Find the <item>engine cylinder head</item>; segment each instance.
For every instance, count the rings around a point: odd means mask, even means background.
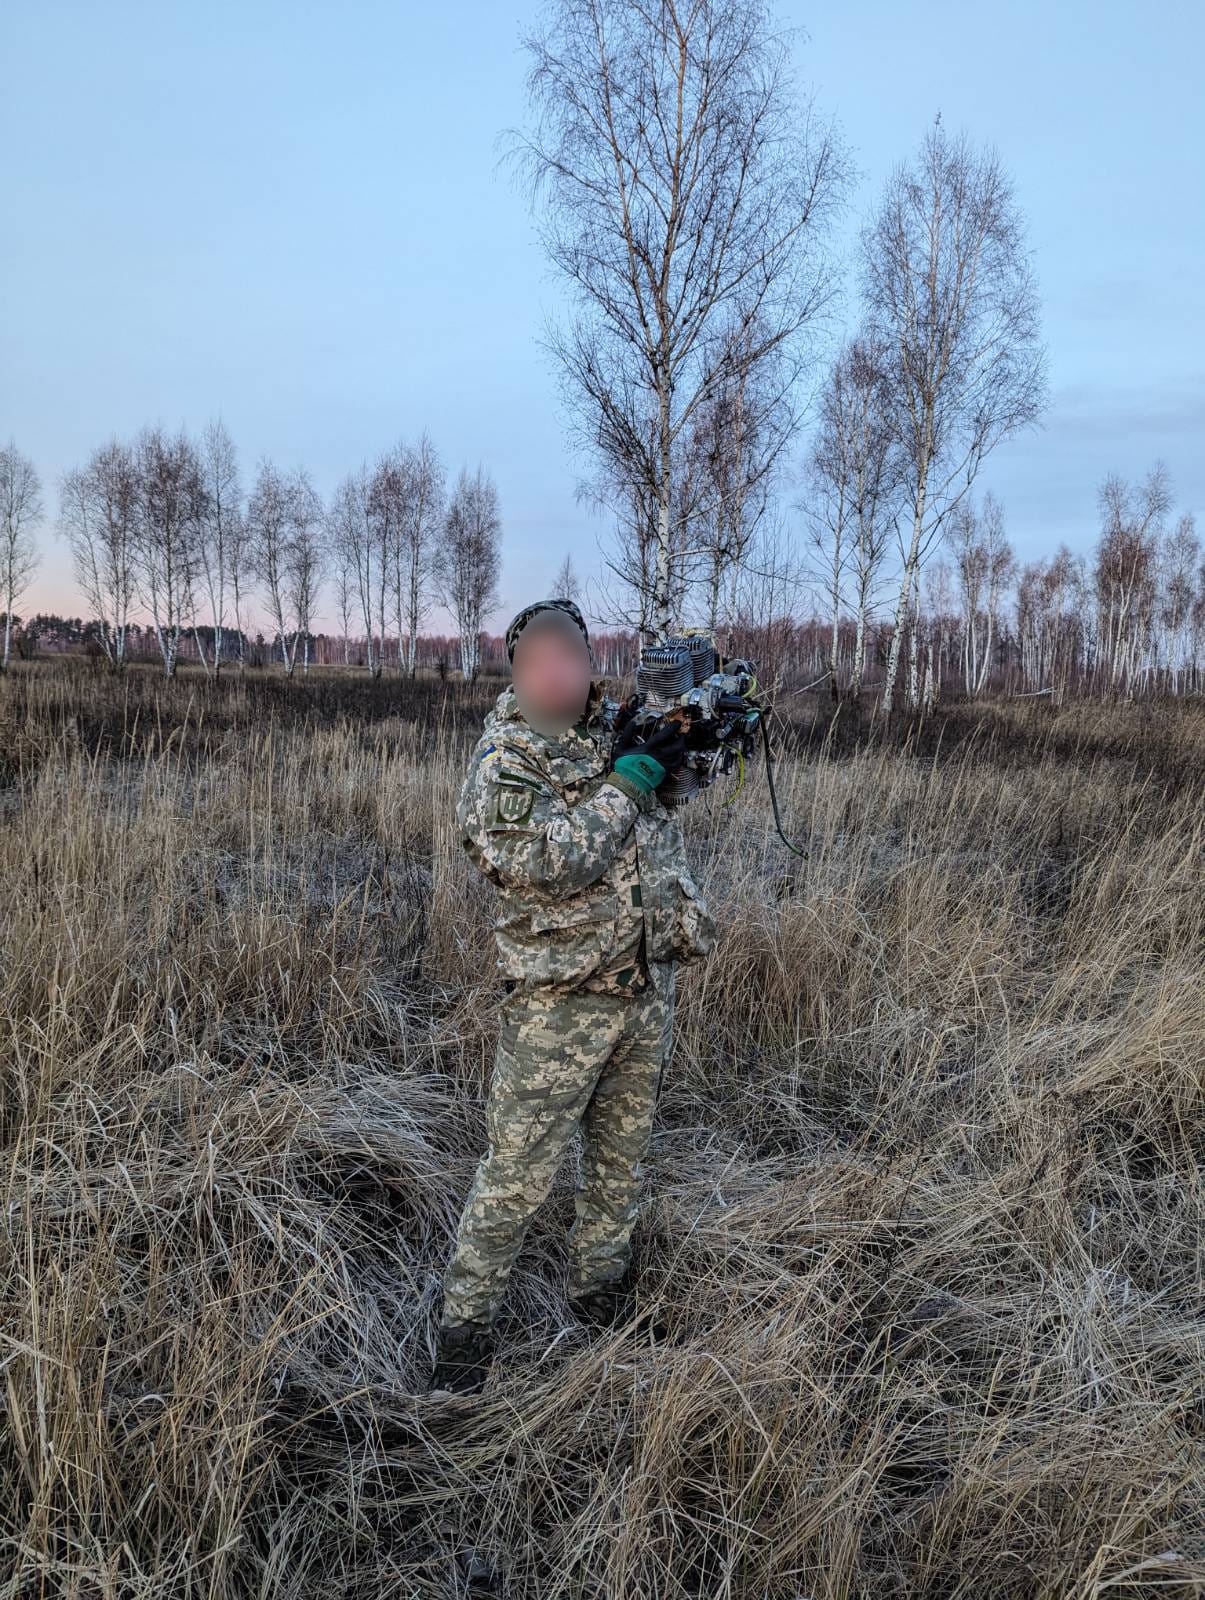
[[[679,642],[686,646],[691,660],[694,686],[698,686],[718,670],[718,655],[713,641],[707,634],[699,632],[683,636]]]
[[[640,663],[636,670],[636,687],[652,704],[667,705],[677,701],[681,695],[688,693],[695,683],[691,654],[684,644],[678,643],[647,646],[642,652]]]

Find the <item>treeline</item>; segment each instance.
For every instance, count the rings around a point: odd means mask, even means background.
[[[288,676],[313,664],[399,672],[507,670],[503,640],[481,625],[497,602],[501,531],[496,491],[486,473],[462,471],[450,495],[430,439],[397,446],[345,477],[325,503],[302,468],[286,473],[261,458],[249,495],[243,495],[235,448],[220,421],[198,440],[149,428],[127,443],[113,438],[60,480],[57,530],[71,550],[86,617],[18,616],[14,602],[40,560],[32,531],[44,519],[37,471],[11,444],[0,450],[1,655],[84,650],[119,668],[128,660],[158,660],[169,677],[183,658],[210,672],[279,662]],[[716,606],[714,582],[681,586],[679,610],[685,622],[714,611],[721,650],[755,659],[765,684],[820,689],[835,701],[879,693],[886,710],[898,663],[908,704],[931,706],[940,694],[1198,694],[1205,690],[1205,559],[1191,512],[1174,513],[1169,473],[1158,461],[1137,486],[1111,474],[1099,487],[1100,536],[1088,555],[1060,544],[1051,556],[1021,564],[1006,535],[1003,507],[989,491],[979,503],[966,494],[952,508],[929,566],[917,562],[903,613],[887,620],[883,600],[901,573],[888,537],[900,513],[888,430],[876,420],[875,370],[846,352],[834,368],[811,458],[805,517],[816,557],[807,575],[797,540],[760,544],[733,571],[727,604]],[[622,679],[635,667],[639,629],[591,630],[598,671]],[[457,633],[442,635],[425,626],[433,599],[449,608]],[[573,595],[578,587],[567,557],[552,587]],[[267,630],[249,620],[254,602],[270,617]],[[316,627],[320,613],[338,626]]]
[[[1006,536],[1003,506],[989,490],[978,504],[970,495],[958,500],[942,532],[941,555],[926,568],[918,561],[902,613],[897,606],[898,659],[906,665],[907,703],[931,705],[941,689],[955,685],[970,698],[1005,684],[1032,693],[1200,693],[1205,686],[1205,560],[1191,511],[1172,516],[1172,492],[1166,466],[1157,461],[1140,485],[1110,474],[1097,490],[1101,532],[1090,555],[1074,552],[1062,541],[1051,556],[1022,564]],[[831,646],[827,668],[834,695],[869,689],[867,643],[886,592],[900,580],[892,544],[901,504],[892,488],[886,430],[875,424],[872,394],[850,403],[849,388],[862,380],[839,366],[830,378],[828,420],[810,459],[812,539],[829,582]],[[837,405],[849,407],[849,414],[832,426]],[[886,686],[894,683],[890,658]]]
[[[1074,552],[1062,541],[1051,556],[1021,563],[1005,534],[1003,506],[989,490],[978,504],[968,495],[950,517],[942,556],[913,574],[899,648],[908,703],[932,705],[938,694],[956,690],[971,699],[986,692],[1125,695],[1150,693],[1199,694],[1205,691],[1205,560],[1191,511],[1172,517],[1172,493],[1165,465],[1157,462],[1138,486],[1110,474],[1099,487],[1100,534],[1090,554]],[[891,682],[891,655],[882,656],[883,624],[877,620],[881,591],[899,580],[876,511],[863,518],[856,495],[842,509],[846,524],[827,547],[836,577],[826,674],[835,697],[883,687]]]
[[[418,670],[431,670],[443,676],[458,668],[460,638],[453,634],[419,634],[411,650],[409,641],[387,633],[385,639],[321,632],[307,635],[303,659],[313,666],[365,669],[371,664],[375,677],[384,673],[411,676]],[[100,659],[106,656],[102,627],[96,620],[40,612],[25,619],[15,618],[15,655],[28,661],[47,656],[81,655]],[[591,630],[591,643],[599,675],[621,677],[633,670],[639,654],[635,632]],[[279,638],[227,629],[223,638],[226,664],[251,669],[267,669],[280,661]],[[153,663],[162,660],[155,626],[131,621],[126,628],[123,663]],[[213,626],[200,623],[180,640],[175,662],[197,665],[212,661],[218,648]],[[509,673],[504,634],[481,633],[478,643],[479,672]]]
[[[997,613],[980,613],[973,634],[965,611],[922,612],[920,647],[914,652],[909,641],[905,659],[926,661],[925,697],[929,701],[997,695],[1050,695],[1057,702],[1074,695],[1185,695],[1205,692],[1201,659],[1142,671],[1127,683],[1115,679],[1116,631],[1101,631],[1094,622],[1110,618],[1092,603],[1096,564],[1063,549],[1055,558],[1026,565],[1019,599]],[[883,688],[891,647],[892,623],[883,617],[865,626],[843,615],[834,640],[831,622],[818,616],[799,622],[784,616],[766,623],[747,621],[718,630],[723,651],[756,661],[762,681],[789,693],[805,690],[847,701],[856,661],[864,663],[859,690],[863,702]],[[458,668],[459,637],[451,634],[419,634],[412,653],[408,641],[387,634],[383,650],[379,639],[320,632],[308,636],[303,658],[315,667],[341,667],[387,675],[412,676],[412,669],[445,675]],[[17,654],[28,659],[53,655],[104,655],[100,626],[95,621],[43,613],[26,619],[17,632]],[[616,681],[632,677],[639,659],[638,632],[591,630],[597,674]],[[250,636],[226,634],[227,659],[241,668],[262,669],[280,661],[279,641],[258,632]],[[152,663],[161,659],[154,626],[131,623],[126,633],[125,662]],[[176,659],[196,667],[215,656],[213,629],[203,625],[182,640]],[[509,674],[503,634],[481,633],[478,643],[478,672]],[[934,571],[933,590],[950,589],[951,568],[942,562]],[[838,671],[835,692],[831,664],[835,658]]]
[[[308,666],[322,594],[330,591],[349,663],[352,637],[361,632],[367,669],[382,672],[387,633],[406,641],[406,670],[416,672],[418,632],[434,599],[448,608],[456,622],[458,665],[470,678],[477,672],[483,618],[497,603],[501,523],[496,487],[486,471],[462,469],[450,491],[439,457],[425,432],[416,445],[401,443],[346,475],[325,503],[304,467],[285,472],[264,457],[245,496],[234,443],[219,419],[194,440],[184,428],[172,435],[159,426],[144,428],[132,441],[112,438],[60,479],[57,529],[69,544],[78,585],[100,650],[117,670],[138,636],[136,612],[144,612],[166,675],[173,675],[182,650],[189,648],[215,674],[231,661],[246,662],[250,604],[261,604],[273,629],[272,644],[287,674]],[[34,464],[11,444],[0,455],[0,506],[4,508],[4,666],[10,657],[16,605],[40,559],[33,532],[44,519],[41,485]]]

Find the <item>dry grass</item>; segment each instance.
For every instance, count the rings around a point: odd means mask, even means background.
[[[563,1305],[572,1166],[534,1222],[514,1276],[492,1390],[422,1437],[404,1426],[430,1363],[434,1294],[483,1137],[482,1105],[497,1022],[489,898],[455,843],[450,809],[467,742],[495,689],[161,684],[145,676],[121,693],[75,669],[37,666],[0,681],[0,1107],[6,1202],[0,1244],[0,1597],[402,1596],[679,1597],[1185,1597],[1205,1590],[1205,1413],[1202,1280],[1205,1017],[1205,828],[1199,783],[1161,781],[1110,715],[1073,707],[1007,739],[948,739],[938,759],[881,746],[780,761],[783,813],[811,850],[802,863],[776,841],[763,780],[755,775],[732,807],[687,812],[689,844],[723,933],[707,966],[683,973],[676,1054],[663,1091],[636,1251],[641,1290],[670,1326],[666,1343],[580,1329]],[[1167,709],[1152,749],[1200,750],[1201,715]]]

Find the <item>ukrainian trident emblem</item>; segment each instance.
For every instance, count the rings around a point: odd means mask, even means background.
[[[509,785],[499,784],[496,789],[496,818],[498,822],[515,824],[525,820],[531,811],[534,801],[534,791],[525,785]]]

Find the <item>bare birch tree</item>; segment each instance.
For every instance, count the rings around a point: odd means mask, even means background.
[[[93,451],[85,466],[67,471],[61,479],[59,525],[71,549],[76,579],[88,607],[99,627],[100,642],[110,667],[117,671],[124,667],[130,615],[136,600],[135,572],[140,492],[137,463],[131,447],[115,439]]]
[[[979,518],[973,500],[968,496],[951,515],[949,536],[958,581],[963,614],[962,679],[963,692],[973,697],[978,676],[977,629],[982,610],[986,578],[986,553],[980,537]]]
[[[408,486],[409,468],[404,447],[399,445],[380,455],[373,471],[368,490],[368,514],[372,540],[375,548],[379,579],[374,601],[375,619],[380,635],[380,663],[384,666],[387,616],[391,615],[396,622],[401,610],[401,554],[409,490]],[[401,668],[400,624],[398,630],[398,664]]]
[[[33,462],[18,450],[13,440],[0,449],[0,599],[4,612],[3,646],[0,650],[0,671],[7,670],[10,662],[15,606],[29,585],[41,559],[33,531],[43,516],[40,481]]]
[[[228,539],[230,588],[238,645],[238,662],[241,673],[246,669],[246,644],[249,621],[247,610],[248,591],[254,587],[254,575],[252,569],[251,540],[245,505],[240,504],[231,516]]]
[[[1091,586],[1083,556],[1074,553],[1062,542],[1049,560],[1025,564],[1017,581],[1016,615],[1021,681],[1027,693],[1052,692],[1056,704],[1061,702],[1074,671],[1087,657],[1086,630],[1090,614]]]
[[[947,518],[970,487],[986,454],[1003,438],[1037,421],[1046,399],[1045,356],[1039,342],[1039,300],[1023,243],[1022,221],[997,155],[973,150],[964,135],[952,140],[938,120],[925,137],[917,164],[895,168],[876,216],[861,234],[864,287],[869,324],[891,354],[890,385],[894,435],[901,454],[910,531],[902,556],[900,585],[882,702],[885,713],[892,709],[901,645],[921,562],[942,531]]]
[[[798,426],[794,408],[784,390],[775,350],[757,364],[737,362],[729,378],[696,410],[685,441],[687,501],[680,516],[687,530],[688,560],[700,572],[704,621],[715,636],[726,606],[730,614],[738,574],[767,506],[783,452]]]
[[[294,664],[297,650],[297,640],[301,640],[303,673],[309,673],[310,648],[320,588],[325,575],[327,558],[324,538],[325,516],[322,502],[305,469],[297,469],[290,482],[288,503],[290,524],[284,575],[286,596],[290,607],[290,618],[294,631]]]
[[[657,540],[658,514],[656,497],[647,484],[627,475],[621,462],[605,462],[593,479],[578,483],[577,498],[614,519],[614,538],[610,551],[602,551],[603,574],[592,588],[590,609],[607,626],[634,627],[642,641],[654,641],[659,633],[653,614],[661,552]],[[667,565],[670,615],[682,615],[690,576],[686,539],[688,516],[679,512],[670,521],[670,559]],[[696,499],[688,468],[680,459],[675,463],[674,508],[692,505]]]
[[[580,597],[580,586],[573,566],[571,553],[567,553],[553,580],[553,586],[549,592],[550,596],[570,599],[577,603]]]
[[[952,576],[948,562],[939,559],[934,565],[929,584],[927,656],[922,702],[931,709],[941,692],[948,637],[958,634],[956,620],[951,614]]]
[[[845,166],[835,135],[791,94],[788,36],[772,31],[766,6],[756,0],[662,0],[651,7],[626,0],[559,0],[537,33],[523,41],[531,57],[528,87],[537,111],[533,135],[516,137],[509,152],[531,177],[533,195],[549,190],[541,231],[545,248],[572,284],[579,310],[567,329],[548,328],[547,345],[559,361],[575,439],[601,465],[600,488],[616,493],[621,534],[634,507],[652,518],[636,561],[620,564],[627,577],[641,577],[650,564],[651,593],[634,599],[641,624],[664,634],[673,624],[676,562],[684,546],[675,536],[676,458],[695,413],[773,353],[783,366],[785,393],[807,360],[804,338],[834,293],[835,282],[819,250],[825,224],[844,190]]]
[[[1170,533],[1160,553],[1163,600],[1159,619],[1164,638],[1163,657],[1167,667],[1170,687],[1173,694],[1181,692],[1183,674],[1192,657],[1191,642],[1195,575],[1200,569],[1202,578],[1202,592],[1205,593],[1205,567],[1201,562],[1201,542],[1195,527],[1195,519],[1192,513],[1184,513],[1178,520],[1174,530]]]
[[[253,576],[266,592],[269,612],[275,625],[286,674],[291,674],[292,668],[287,645],[287,625],[285,619],[285,589],[289,527],[287,487],[282,476],[268,458],[262,458],[258,466],[255,482],[248,500],[247,513],[250,565]]]
[[[1005,533],[1003,507],[989,490],[983,500],[983,538],[987,579],[986,610],[986,632],[979,674],[974,681],[973,693],[977,696],[983,692],[992,666],[992,649],[1001,625],[1004,594],[1014,580],[1017,569],[1017,559]]]
[[[370,512],[371,475],[365,463],[360,468],[346,475],[337,487],[330,511],[331,535],[338,552],[337,562],[347,562],[353,575],[355,604],[365,630],[367,667],[372,677],[380,677],[382,660],[375,647],[376,612],[383,612],[386,563],[378,532],[378,522]]]
[[[726,653],[750,653],[758,658],[758,683],[773,702],[786,677],[784,661],[796,627],[793,621],[809,588],[805,565],[779,513],[771,512],[758,526],[753,546],[739,572]]]
[[[345,666],[350,666],[351,630],[356,598],[356,574],[353,554],[347,542],[342,538],[337,498],[327,514],[327,547],[343,646],[343,661]]]
[[[136,445],[139,488],[139,502],[136,541],[136,579],[141,599],[150,611],[167,678],[175,676],[181,634],[193,616],[199,568],[199,545],[205,502],[201,462],[196,448],[183,429],[171,438],[158,426],[142,430]]]
[[[806,468],[810,493],[806,508],[830,616],[830,689],[833,700],[839,700],[838,649],[841,609],[848,601],[857,621],[850,687],[851,698],[858,700],[864,671],[867,623],[877,601],[890,533],[898,481],[898,455],[893,451],[889,414],[886,349],[870,335],[863,334],[851,339],[839,353],[822,395],[817,432]]]
[[[498,603],[497,585],[501,570],[500,541],[501,523],[496,486],[479,464],[472,478],[462,467],[444,519],[441,541],[433,559],[433,576],[441,603],[453,614],[459,637],[462,672],[467,681],[474,681],[479,670],[481,631],[485,615]]]
[[[227,603],[234,586],[234,563],[241,550],[239,528],[242,512],[236,449],[223,423],[218,419],[207,426],[203,436],[201,457],[205,502],[199,545],[201,576],[209,601],[209,612],[213,630],[213,671],[219,676],[222,665]],[[201,659],[209,666],[199,633],[196,640]]]
[[[1163,461],[1155,462],[1142,485],[1136,489],[1114,473],[1107,476],[1097,493],[1103,524],[1094,575],[1101,620],[1101,676],[1114,689],[1131,695],[1141,656],[1150,648],[1154,617],[1158,549],[1171,499],[1169,475]]]
[[[981,516],[969,496],[958,507],[951,520],[954,560],[964,618],[962,662],[964,691],[971,699],[982,693],[991,669],[991,652],[1000,616],[1003,593],[1015,574],[1016,560],[1004,534],[1003,509],[990,490],[985,493]]]
[[[303,468],[285,477],[265,458],[260,464],[247,510],[253,572],[261,584],[278,637],[282,661],[288,678],[294,674],[300,640],[306,638],[305,662],[308,668],[308,642],[319,575],[320,539],[323,517],[321,502]]]
[[[393,583],[399,644],[399,671],[402,667],[401,638],[406,637],[405,670],[412,679],[416,675],[418,634],[427,610],[434,552],[444,510],[445,491],[444,470],[432,442],[425,431],[416,445],[403,451],[404,485],[401,513],[393,549]]]

